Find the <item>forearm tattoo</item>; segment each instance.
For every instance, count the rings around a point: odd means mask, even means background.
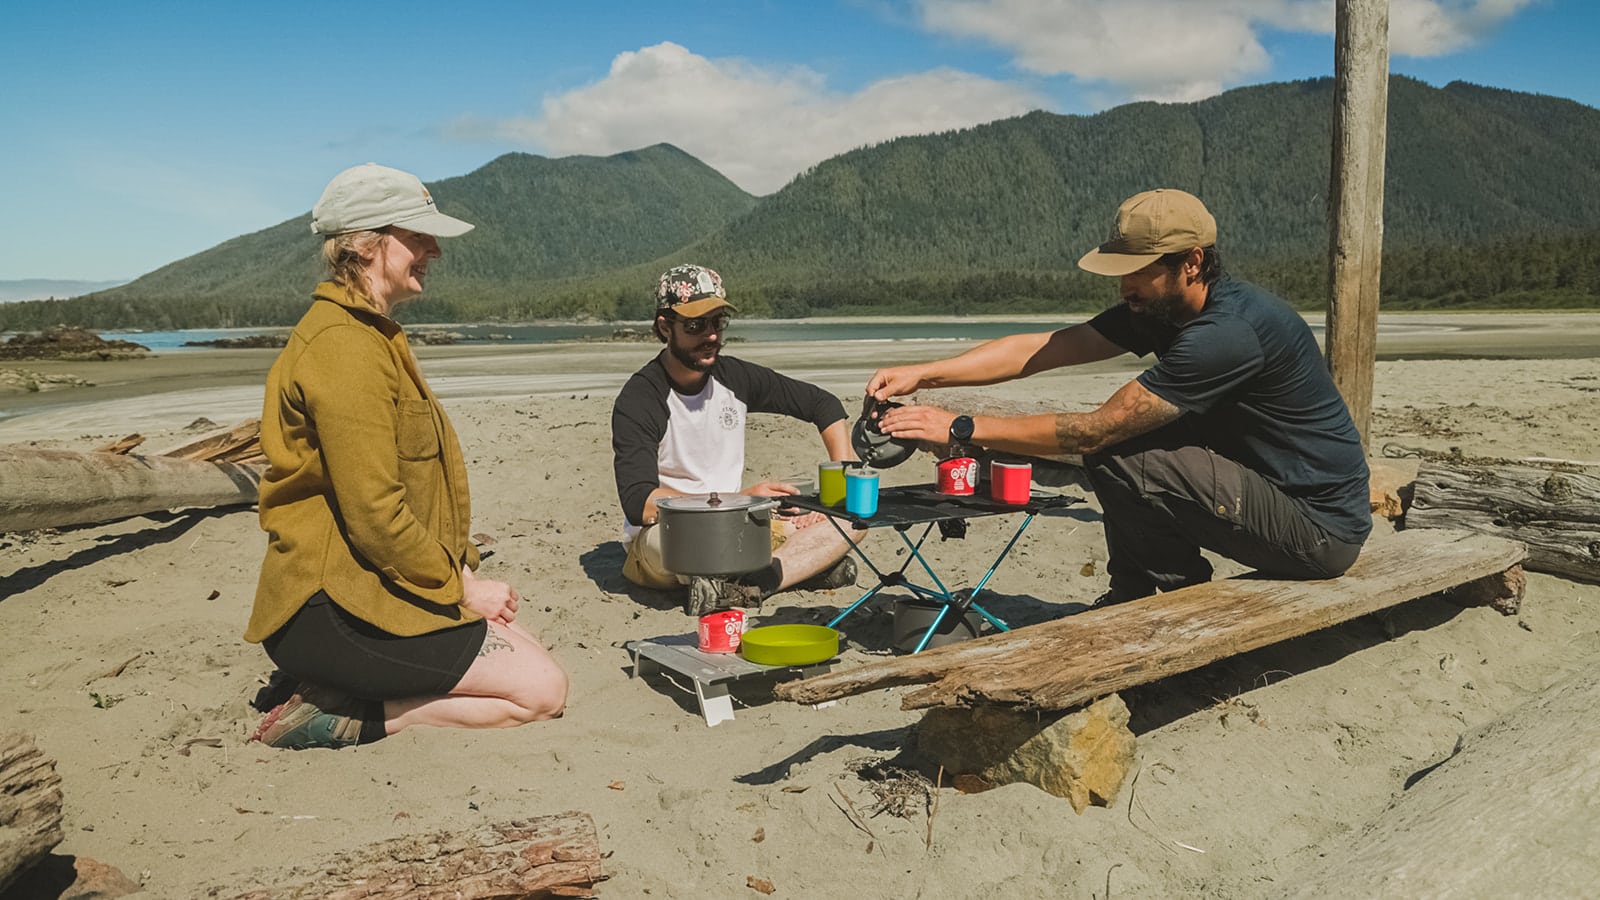
[[[485,657],[496,650],[503,648],[514,652],[514,646],[504,638],[497,634],[494,630],[490,629],[486,633],[484,641],[479,650],[477,656],[481,658]]]
[[[1170,423],[1183,415],[1179,408],[1146,390],[1121,390],[1102,408],[1091,413],[1061,413],[1055,417],[1055,438],[1061,452],[1070,453],[1094,452]]]

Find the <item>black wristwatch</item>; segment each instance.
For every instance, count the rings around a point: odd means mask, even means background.
[[[949,438],[952,443],[966,444],[971,441],[974,429],[974,422],[970,416],[960,415],[953,420],[949,429]]]

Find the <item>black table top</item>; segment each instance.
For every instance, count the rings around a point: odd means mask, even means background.
[[[995,501],[983,492],[967,496],[948,495],[938,492],[934,484],[920,484],[885,487],[880,490],[878,512],[869,518],[860,518],[846,511],[843,502],[836,506],[828,506],[820,503],[816,494],[787,495],[779,498],[782,506],[821,512],[849,521],[857,528],[900,526],[1014,513],[1037,513],[1047,510],[1067,507],[1083,502],[1083,498],[1033,490],[1027,504],[1011,504]]]

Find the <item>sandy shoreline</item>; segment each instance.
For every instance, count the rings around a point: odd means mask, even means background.
[[[259,648],[241,642],[263,543],[252,511],[141,519],[56,533],[0,536],[0,701],[5,728],[30,732],[58,763],[67,804],[63,852],[93,857],[143,880],[150,897],[182,897],[300,879],[337,852],[375,841],[577,808],[594,815],[608,859],[602,897],[745,897],[747,875],[771,880],[779,896],[1070,897],[1133,896],[1281,897],[1327,849],[1377,818],[1419,771],[1448,757],[1460,733],[1500,718],[1600,655],[1600,588],[1533,573],[1519,620],[1426,599],[1125,693],[1139,742],[1137,790],[1124,789],[1114,806],[1074,815],[1066,802],[1020,784],[970,796],[943,789],[929,846],[927,813],[870,818],[870,840],[839,811],[839,791],[868,810],[872,787],[853,772],[863,760],[892,756],[916,714],[899,710],[899,689],[870,694],[814,711],[746,692],[732,722],[706,729],[681,683],[629,680],[624,641],[689,630],[672,597],[629,588],[617,573],[622,559],[609,456],[609,404],[618,385],[654,350],[648,345],[569,345],[528,348],[423,348],[418,353],[461,433],[472,480],[476,531],[495,538],[484,572],[514,582],[529,599],[523,617],[573,675],[568,715],[556,722],[493,733],[415,729],[357,751],[285,753],[243,743],[258,717],[245,704],[270,666]],[[1386,360],[1377,366],[1372,448],[1450,449],[1477,456],[1594,458],[1600,423],[1600,363],[1577,359]],[[273,351],[201,351],[134,363],[56,364],[102,382],[66,397],[28,398],[27,414],[0,420],[0,440],[83,449],[136,430],[161,448],[198,416],[225,425],[259,412],[260,380]],[[992,609],[1018,626],[1072,612],[1105,588],[1100,523],[1092,497],[1066,515],[1039,519],[994,579]],[[733,352],[807,375],[852,403],[873,366],[952,352],[951,343],[893,345],[748,345]],[[751,426],[750,475],[779,475],[815,465],[817,440],[799,423],[760,417]],[[1600,318],[1497,319],[1501,331],[1447,330],[1424,347],[1436,353],[1585,334]],[[1138,367],[1130,362],[1000,388],[1015,399],[1052,398],[1069,410],[1095,405]],[[974,520],[968,539],[933,548],[957,579],[974,577],[1005,535],[1001,520]],[[761,609],[761,623],[824,621],[857,596],[847,591],[780,594]],[[866,614],[851,628],[843,665],[859,665],[888,651],[888,612]],[[895,479],[926,480],[916,460],[888,473]]]
[[[53,434],[91,433],[104,423],[123,422],[127,431],[179,429],[202,414],[221,424],[259,414],[260,386],[277,350],[199,350],[160,354],[148,359],[104,362],[30,361],[6,365],[49,375],[74,375],[94,381],[94,387],[61,389],[32,394],[0,394],[0,443],[47,439]],[[650,353],[651,344],[564,342],[538,345],[472,344],[416,347],[431,383],[442,396],[454,400],[592,393],[608,399]],[[1379,361],[1406,359],[1593,359],[1600,355],[1600,314],[1457,313],[1386,315],[1378,344]],[[886,342],[755,342],[734,344],[730,352],[813,381],[844,396],[854,396],[874,368],[950,355],[972,344],[942,340],[903,340]],[[1127,357],[1080,369],[1079,373],[1134,373],[1144,365]],[[1056,321],[1040,317],[1041,328]]]

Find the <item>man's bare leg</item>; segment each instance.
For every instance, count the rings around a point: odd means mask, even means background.
[[[840,531],[824,520],[800,529],[793,532],[773,554],[779,577],[775,590],[784,590],[827,571],[848,553],[851,545],[863,537],[867,531],[844,527],[844,533],[850,536],[849,540],[840,535]]]

